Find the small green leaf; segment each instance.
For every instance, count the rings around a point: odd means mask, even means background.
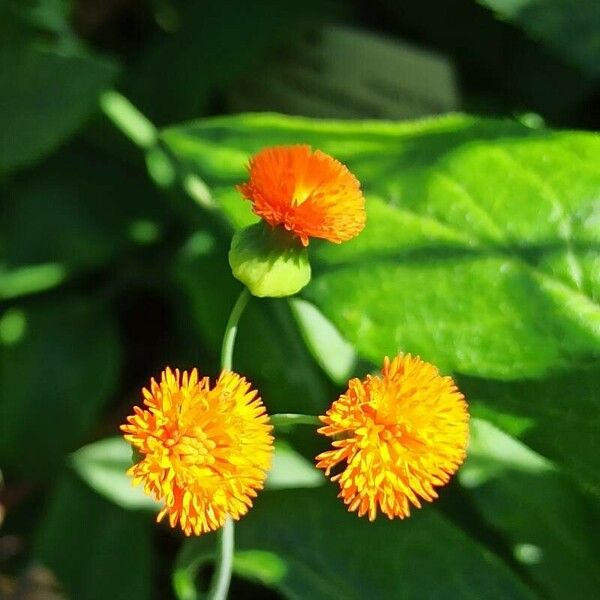
[[[352,345],[344,339],[334,325],[320,312],[316,306],[300,298],[292,298],[289,303],[306,343],[320,365],[330,378],[337,384],[345,384],[352,375],[357,361],[356,353]]]
[[[157,510],[161,507],[159,502],[145,494],[141,486],[133,487],[131,477],[125,473],[132,464],[132,448],[122,437],[114,437],[105,439],[80,448],[71,457],[71,462],[75,470],[84,481],[99,494],[125,509],[136,509]]]
[[[0,317],[0,345],[7,346],[18,344],[25,334],[27,327],[27,322],[24,311],[17,308],[8,308]]]
[[[234,570],[238,576],[250,579],[255,579],[268,586],[275,587],[284,579],[289,567],[284,559],[280,558],[276,553],[272,552],[257,550],[248,550],[235,552],[234,563]]]
[[[67,275],[65,267],[58,263],[47,263],[41,264],[25,266],[13,269],[7,269],[0,266],[0,300],[4,300],[44,291],[51,289],[61,284],[65,279]]]
[[[325,483],[325,479],[322,474],[316,469],[315,465],[295,450],[287,443],[281,440],[276,440],[275,445],[275,450],[272,467],[268,475],[265,485],[266,488],[271,490],[293,488],[306,488],[317,487]]]
[[[100,105],[105,113],[125,135],[141,148],[149,150],[153,148],[156,143],[157,133],[153,124],[143,115],[123,96],[117,92],[111,90],[104,93],[100,99]]]

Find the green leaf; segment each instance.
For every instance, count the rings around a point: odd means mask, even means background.
[[[600,378],[592,364],[600,357],[600,169],[600,138],[591,134],[528,129],[516,123],[475,119],[461,116],[399,124],[321,121],[266,115],[246,115],[197,122],[167,131],[162,134],[174,153],[211,185],[215,196],[235,227],[242,227],[256,219],[232,186],[245,179],[248,156],[267,144],[308,142],[346,161],[362,182],[367,198],[368,228],[352,242],[338,246],[312,243],[314,277],[305,294],[362,357],[380,365],[383,355],[409,350],[449,371],[459,372],[459,383],[471,403],[489,410],[481,414],[573,473],[591,490],[600,490],[596,411]]]
[[[67,273],[63,265],[56,263],[46,263],[27,266],[14,269],[7,269],[0,264],[0,300],[4,300],[44,291],[51,289],[59,285],[65,280]]]
[[[96,492],[125,509],[141,509],[157,511],[160,507],[160,503],[145,494],[141,486],[133,487],[131,477],[125,473],[133,463],[131,446],[121,437],[113,437],[104,439],[85,446],[76,451],[71,457],[73,467],[80,477]]]
[[[71,464],[79,476],[97,493],[125,509],[158,511],[161,504],[145,494],[141,486],[133,486],[131,478],[125,473],[133,463],[131,446],[121,437],[112,437],[84,446],[71,455]],[[313,464],[292,448],[286,441],[276,441],[273,464],[266,482],[267,489],[278,489],[316,487],[325,483],[322,474],[315,469]]]
[[[317,487],[326,482],[321,472],[317,471],[313,463],[308,460],[290,446],[287,442],[280,440],[276,440],[272,467],[268,475],[265,485],[266,488],[272,490],[294,488],[308,488]]]
[[[60,52],[31,45],[0,45],[0,87],[4,94],[0,119],[3,142],[0,146],[0,173],[29,164],[52,151],[78,129],[96,108],[100,93],[108,87],[116,74],[115,65],[106,59],[72,51]]]
[[[473,413],[490,421],[519,439],[544,456],[549,458],[577,477],[588,491],[600,498],[600,456],[598,452],[598,433],[600,429],[600,416],[598,409],[600,402],[600,366],[575,370],[571,373],[540,381],[500,382],[471,378],[460,378],[458,383],[471,405]]]
[[[166,130],[162,137],[175,155],[208,183],[236,227],[253,220],[248,205],[231,188],[247,177],[245,166],[250,155],[266,145],[307,142],[343,160],[362,182],[367,198],[368,223],[364,232],[351,242],[338,246],[315,243],[314,277],[305,294],[356,348],[361,356],[379,364],[383,355],[403,350],[416,353],[450,371],[500,379],[536,378],[551,372],[564,371],[600,356],[600,287],[598,279],[600,233],[598,195],[600,191],[600,138],[592,134],[533,130],[516,123],[457,116],[406,123],[315,121],[271,115],[245,115],[200,121]]]
[[[288,490],[262,493],[257,499],[255,507],[236,527],[236,554],[234,569],[238,574],[255,579],[274,588],[287,598],[337,599],[342,598],[453,598],[480,597],[490,598],[529,598],[530,594],[499,559],[470,539],[430,506],[418,511],[406,521],[379,519],[372,523],[348,513],[340,500],[336,498],[333,486],[308,490]],[[189,593],[179,598],[193,598],[184,582],[192,581],[196,570],[211,557],[215,536],[205,536],[185,544],[173,577],[178,589],[184,589]]]
[[[347,342],[331,322],[312,304],[300,298],[292,298],[290,302],[290,306],[299,326],[307,346],[328,376],[337,384],[344,385],[352,375],[357,361],[356,353],[352,345]]]
[[[54,572],[68,593],[69,597],[81,600],[104,600],[108,598],[119,600],[146,600],[152,596],[152,561],[151,538],[152,525],[145,515],[138,515],[127,512],[101,498],[71,475],[67,475],[59,484],[50,501],[45,518],[41,524],[33,553],[35,558]]]
[[[29,472],[41,476],[48,476],[61,462],[64,455],[78,446],[99,415],[114,389],[117,380],[121,354],[114,323],[103,310],[77,299],[65,299],[59,304],[48,302],[14,308],[3,316],[0,344],[0,463],[7,469]]]
[[[159,194],[142,173],[133,173],[118,161],[85,145],[78,144],[69,146],[32,170],[13,176],[0,192],[2,196],[0,228],[6,248],[1,259],[7,263],[4,271],[0,266],[0,297],[13,297],[47,289],[62,282],[67,276],[105,265],[140,244],[156,241],[170,222]]]
[[[600,62],[598,58],[600,51],[600,39],[598,35],[600,28],[600,10],[597,0],[478,0],[478,2],[492,9],[499,17],[520,27],[534,39],[539,40],[560,57],[578,67],[591,76],[600,77]]]
[[[458,476],[486,520],[508,540],[515,558],[548,598],[593,598],[600,583],[597,558],[600,554],[600,549],[593,525],[600,517],[597,507],[592,507],[567,478],[559,474],[552,465],[515,440],[483,421],[473,419],[468,457]]]

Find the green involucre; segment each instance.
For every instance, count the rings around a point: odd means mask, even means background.
[[[282,228],[272,228],[261,222],[239,231],[234,235],[229,253],[229,262],[234,276],[248,287],[252,295],[260,297],[283,297],[295,294],[309,283],[311,276],[311,268],[309,263],[307,249],[303,247],[298,239]]]

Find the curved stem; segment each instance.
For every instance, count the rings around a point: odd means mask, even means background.
[[[231,579],[233,562],[234,546],[234,526],[232,518],[228,518],[222,528],[218,531],[216,563],[214,572],[207,598],[210,600],[226,600]]]
[[[222,370],[232,370],[233,351],[238,327],[239,320],[248,301],[250,296],[249,290],[244,288],[234,305],[228,321],[226,327],[223,339],[221,355],[221,366]]]
[[[217,533],[217,547],[215,568],[207,598],[211,600],[226,600],[231,580],[234,550],[234,522],[229,516],[224,525]],[[248,302],[250,295],[248,289],[244,288],[233,307],[224,332],[221,354],[221,370],[226,371],[232,371],[233,353],[239,320]]]
[[[270,415],[270,419],[271,423],[275,429],[287,430],[296,425],[301,425],[320,426],[323,424],[317,416],[303,414],[287,413],[279,413],[277,414]]]

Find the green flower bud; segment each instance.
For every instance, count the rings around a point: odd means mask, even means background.
[[[307,285],[311,277],[311,269],[308,258],[307,248],[303,247],[299,239],[281,227],[273,228],[261,221],[234,234],[229,254],[229,262],[235,277],[247,286],[252,294],[259,297],[283,297],[293,295]]]

